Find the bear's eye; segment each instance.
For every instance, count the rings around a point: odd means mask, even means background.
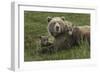
[[[51,22],[52,25],[56,24],[56,22]]]

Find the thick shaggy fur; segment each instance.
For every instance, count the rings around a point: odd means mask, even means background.
[[[72,23],[68,21],[64,21],[66,20],[62,17],[55,17],[53,18],[49,17],[48,20],[48,30],[50,34],[54,37],[54,41],[53,45],[54,43],[54,48],[57,49],[61,49],[70,48],[71,47],[73,43],[72,40],[72,36],[69,35],[69,30],[72,32],[71,28],[72,30],[71,26],[72,28]]]

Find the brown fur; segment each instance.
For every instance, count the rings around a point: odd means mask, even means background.
[[[72,36],[73,41],[77,44],[80,43],[81,40],[85,40],[86,42],[86,39],[89,44],[90,42],[90,26],[75,26],[77,27],[73,27]]]
[[[72,23],[68,21],[65,21],[64,16],[63,18],[61,17],[55,17],[53,18],[49,17],[48,20],[48,30],[50,34],[54,37],[54,44],[53,42],[54,46],[54,49],[57,49],[55,50],[59,49],[63,49],[70,48],[72,46],[73,42],[72,41],[72,37],[68,34],[68,30],[73,31],[71,30],[72,28]],[[59,24],[59,31],[56,31],[55,25],[56,26],[58,26]]]

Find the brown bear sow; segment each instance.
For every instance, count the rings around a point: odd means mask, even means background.
[[[69,32],[69,30],[72,31],[71,28],[72,30],[71,26],[72,28],[72,23],[68,21],[65,21],[64,17],[55,17],[51,18],[53,17],[48,17],[48,30],[50,34],[54,37],[54,43],[53,41],[54,47],[54,49],[63,49],[70,48],[72,46],[73,42],[72,41],[72,36],[71,38],[72,34],[70,37]]]

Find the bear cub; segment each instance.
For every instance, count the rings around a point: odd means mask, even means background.
[[[40,48],[42,49],[39,49],[39,53],[46,54],[44,53],[49,53],[47,54],[52,53],[54,46],[53,48],[53,43],[49,41],[49,37],[47,36],[41,36],[39,37],[40,43]]]

